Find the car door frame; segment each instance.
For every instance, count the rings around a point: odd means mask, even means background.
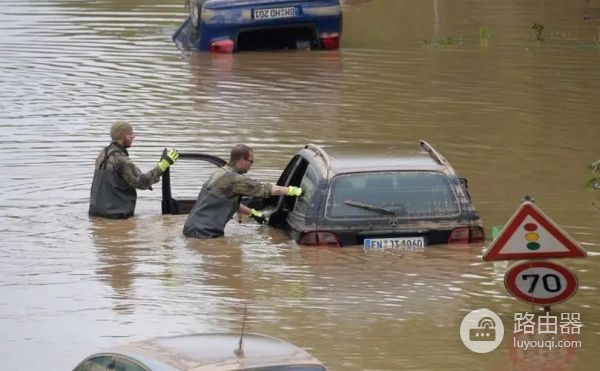
[[[287,217],[289,210],[287,209],[285,204],[286,200],[289,196],[281,195],[282,196],[272,197],[268,205],[275,207],[274,208],[269,220],[268,224],[274,227],[286,229],[288,228]],[[295,154],[286,166],[276,184],[285,187],[292,185],[298,185],[301,183],[295,184],[291,184],[303,162],[307,162],[303,172],[305,172],[308,165],[308,160],[299,154]]]
[[[170,170],[168,167],[162,175],[162,214],[171,214],[176,215],[189,213],[194,204],[197,199],[176,199],[172,197]],[[209,162],[217,167],[221,167],[227,164],[226,161],[217,156],[201,153],[179,153],[179,161],[183,159],[191,159]]]

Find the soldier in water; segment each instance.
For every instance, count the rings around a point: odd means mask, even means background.
[[[137,199],[136,189],[145,189],[152,190],[152,184],[158,182],[163,172],[179,158],[178,152],[173,149],[169,151],[165,150],[155,168],[144,174],[130,159],[127,149],[131,147],[135,137],[131,123],[119,121],[112,125],[110,132],[112,143],[101,150],[96,159],[94,177],[91,189],[89,215],[120,219],[124,219],[133,216]]]
[[[261,183],[244,175],[248,172],[254,161],[254,154],[251,148],[242,144],[238,144],[231,150],[229,163],[215,171],[203,186],[198,196],[197,200],[186,221],[183,230],[185,236],[203,239],[219,237],[223,236],[226,223],[230,220],[236,211],[251,217],[261,224],[266,222],[266,218],[258,210],[251,209],[240,203],[242,196],[267,197],[274,195],[302,196],[302,189],[294,186],[284,187],[269,183]]]

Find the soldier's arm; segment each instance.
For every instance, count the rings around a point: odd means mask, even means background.
[[[239,175],[233,182],[233,191],[235,194],[247,196],[261,197],[263,198],[268,197],[272,195],[271,190],[272,184],[268,183],[262,183],[245,176]]]
[[[240,204],[238,210],[240,213],[247,216],[250,215],[252,209],[242,204]]]
[[[288,195],[289,187],[278,186],[274,184],[272,184],[271,193],[273,195]]]
[[[119,156],[119,162],[117,166],[119,173],[129,186],[139,189],[152,189],[151,185],[159,181],[160,179],[161,171],[156,167],[145,174],[127,157],[123,156]]]
[[[233,191],[237,194],[248,196],[261,197],[265,198],[274,195],[288,195],[291,187],[278,186],[274,184],[270,183],[261,183],[245,176],[240,175],[234,182]]]

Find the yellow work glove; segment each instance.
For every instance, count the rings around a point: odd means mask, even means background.
[[[162,173],[163,172],[170,166],[179,158],[179,154],[177,150],[174,149],[168,150],[165,148],[163,152],[160,160],[157,164]]]
[[[299,187],[291,186],[289,186],[287,195],[290,196],[295,196],[299,197],[303,194],[303,190]]]
[[[265,224],[267,222],[267,218],[263,216],[263,215],[261,212],[254,209],[251,209],[249,216],[254,219],[257,223],[261,224]]]

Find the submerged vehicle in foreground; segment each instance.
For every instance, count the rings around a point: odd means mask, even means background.
[[[73,371],[123,370],[130,371],[167,371],[242,370],[269,371],[281,370],[308,371],[326,371],[325,366],[316,358],[304,350],[295,345],[278,338],[260,334],[245,334],[240,339],[240,334],[228,333],[212,333],[165,337],[136,342],[90,355],[76,366]]]
[[[429,245],[482,243],[485,237],[481,219],[468,192],[466,179],[458,176],[449,162],[427,142],[420,141],[420,149],[396,151],[387,154],[357,153],[355,148],[331,148],[327,151],[318,145],[308,144],[293,156],[279,178],[277,185],[300,187],[304,192],[301,197],[280,196],[242,201],[251,207],[271,211],[268,225],[285,230],[300,245],[341,246],[361,245],[366,248],[404,248],[419,249]],[[163,176],[163,214],[188,213],[195,200],[172,199],[170,185],[170,175],[166,172]],[[181,158],[195,156],[221,167],[226,161],[208,155],[196,154],[181,154]]]
[[[189,16],[172,36],[173,40],[183,48],[222,53],[230,53],[238,51],[287,49],[339,49],[342,26],[342,13],[340,0],[189,0]]]

